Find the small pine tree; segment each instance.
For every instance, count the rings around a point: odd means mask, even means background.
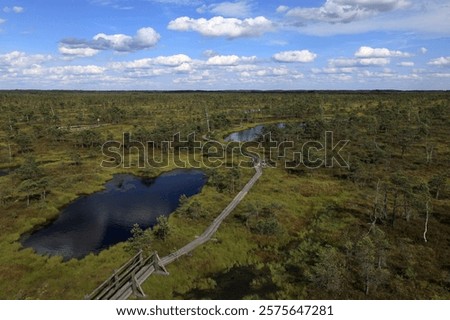
[[[129,238],[125,247],[125,250],[133,254],[134,254],[140,250],[141,250],[145,253],[149,253],[150,252],[151,242],[151,237],[148,231],[142,229],[139,225],[140,224],[134,224],[130,232],[131,232],[131,237]]]
[[[169,225],[167,217],[162,215],[157,218],[157,223],[153,229],[153,232],[156,237],[164,241],[166,240],[170,233],[170,225]]]

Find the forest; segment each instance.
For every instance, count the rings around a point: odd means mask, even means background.
[[[292,147],[286,150],[278,148],[275,154],[261,154],[268,164],[261,178],[219,229],[214,239],[167,267],[170,276],[152,276],[142,285],[148,299],[450,299],[450,145],[450,91],[319,91],[267,92],[263,91],[187,92],[0,91],[0,299],[82,299],[139,250],[167,255],[203,232],[253,174],[252,168],[230,164],[214,168],[202,168],[208,177],[208,182],[199,194],[189,198],[181,196],[179,208],[167,218],[160,218],[153,228],[142,230],[137,224],[132,228],[130,239],[83,258],[66,260],[59,256],[40,255],[22,246],[21,239],[55,220],[61,209],[81,196],[99,191],[117,173],[128,173],[145,178],[153,178],[174,168],[174,163],[164,167],[138,166],[139,156],[133,157],[129,166],[102,167],[104,142],[113,140],[122,141],[124,133],[141,142],[153,141],[157,149],[163,149],[174,134],[204,136],[221,141],[230,133],[261,125],[265,128],[255,141],[268,148],[274,143],[292,142]],[[323,158],[325,152],[316,147],[306,160],[297,157],[306,141],[326,141],[326,132],[332,132],[334,141],[348,141],[340,154],[348,165],[315,166],[307,161]],[[188,159],[192,155],[174,149]],[[208,153],[196,155],[208,159]]]

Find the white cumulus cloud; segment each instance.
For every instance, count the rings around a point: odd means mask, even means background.
[[[47,69],[50,74],[61,75],[65,75],[69,74],[76,75],[93,75],[102,74],[105,70],[105,68],[99,66],[93,65],[88,65],[86,66],[64,66],[52,67]]]
[[[114,69],[143,69],[152,68],[155,66],[180,67],[184,65],[181,69],[187,69],[186,65],[192,64],[192,59],[188,56],[184,54],[176,54],[178,55],[164,56],[160,56],[153,58],[147,58],[130,61],[112,63],[111,66]]]
[[[20,6],[7,7],[7,6],[3,8],[3,11],[6,13],[12,13],[10,12],[18,14],[23,12],[24,10],[24,8]]]
[[[236,55],[215,55],[217,56],[210,57],[206,62],[207,65],[222,66],[235,66],[242,63],[252,63],[256,61],[256,56],[248,57],[240,57]]]
[[[241,19],[233,18],[225,18],[221,16],[217,16],[208,20],[204,18],[196,19],[185,17],[180,17],[170,22],[167,29],[179,31],[195,31],[205,36],[234,38],[243,37],[250,37],[259,36],[274,29],[273,23],[268,19],[262,16],[254,18]]]
[[[161,37],[153,28],[149,27],[145,27],[138,30],[136,35],[133,40],[134,44],[132,45],[137,49],[143,49],[152,47],[156,45],[160,39]]]
[[[239,63],[240,59],[237,55],[233,55],[223,56],[218,55],[210,58],[207,60],[206,64],[211,65],[224,65],[228,66],[232,65],[236,65]]]
[[[361,46],[355,54],[355,57],[362,58],[370,58],[391,57],[409,57],[412,55],[411,54],[404,52],[400,51],[390,50],[386,48],[374,48],[366,46]]]
[[[130,51],[130,45],[133,41],[133,37],[127,35],[121,34],[108,35],[103,33],[102,33],[95,35],[93,38],[94,42],[100,48],[105,48],[112,49],[118,51]]]
[[[153,59],[153,62],[156,64],[170,66],[179,66],[188,63],[192,62],[192,59],[188,56],[184,54],[176,54],[178,55],[166,56],[160,56]]]
[[[273,59],[278,62],[285,62],[292,63],[297,62],[304,63],[311,62],[315,60],[317,56],[318,55],[308,50],[301,50],[299,51],[286,51],[280,52],[274,55]]]
[[[432,60],[428,62],[429,65],[444,66],[450,66],[450,56],[446,57],[440,57]]]
[[[102,33],[98,34],[93,37],[93,42],[94,46],[97,45],[101,49],[112,49],[117,51],[128,52],[149,48],[155,46],[159,40],[161,36],[152,28],[148,27],[139,29],[134,37],[128,35],[120,34],[109,35]]]
[[[38,54],[34,55],[30,55],[24,52],[16,51],[12,51],[12,52],[0,55],[0,68],[5,67],[22,68],[30,66],[44,62],[53,58],[49,55]]]
[[[374,66],[384,66],[390,63],[390,59],[388,58],[364,58],[360,59],[350,58],[339,58],[335,59],[330,59],[329,62],[330,66],[335,67],[353,67]]]
[[[412,67],[416,64],[413,62],[409,61],[405,61],[403,62],[399,62],[398,65],[404,67]]]
[[[153,47],[158,43],[160,36],[154,29],[150,27],[142,28],[137,31],[136,35],[132,36],[123,34],[117,34],[109,35],[104,33],[100,33],[94,36],[92,40],[72,39],[65,39],[60,42],[59,46],[59,50],[63,55],[72,56],[91,56],[103,50],[113,50],[119,52],[131,52],[146,49]]]
[[[19,6],[14,6],[12,9],[13,12],[16,13],[22,13],[24,10],[24,8]]]
[[[283,13],[289,10],[289,7],[284,5],[281,5],[277,7],[276,12],[279,13]]]
[[[338,58],[329,60],[329,65],[332,67],[344,68],[347,67],[379,67],[388,65],[391,61],[391,58],[404,58],[413,56],[409,53],[397,50],[392,50],[385,48],[374,48],[367,46],[361,46],[354,54],[354,58]],[[411,62],[405,62],[397,64],[400,66],[411,66]]]
[[[325,5],[321,7],[307,8],[297,7],[287,12],[285,18],[285,25],[292,27],[305,34],[323,36],[327,36],[341,34],[360,34],[374,31],[378,32],[383,31],[390,31],[411,32],[423,34],[441,35],[446,36],[450,35],[450,7],[447,0],[419,1],[398,1],[397,6],[393,6],[396,2],[386,0],[386,5],[383,12],[380,0],[370,1],[368,0],[364,6],[366,9],[361,11],[361,8],[356,10],[353,2],[349,4],[347,9],[341,6],[333,12],[332,10],[325,10]],[[296,15],[294,9],[304,9],[310,13],[310,17],[302,17],[302,15]],[[369,4],[379,5],[377,10],[369,9]],[[332,1],[336,4],[338,1]],[[385,10],[391,8],[393,10]]]
[[[175,71],[179,73],[189,73],[194,70],[193,69],[192,65],[188,63],[182,63],[182,64],[174,68]]]
[[[352,21],[359,20],[379,14],[383,12],[387,12],[408,7],[411,3],[406,0],[327,0],[322,6],[309,8],[301,7],[294,8],[287,11],[286,15],[297,20],[301,23],[312,22],[343,23],[348,23]]]
[[[99,53],[99,50],[94,49],[90,48],[82,48],[70,47],[62,45],[60,45],[58,49],[60,53],[67,56],[80,57],[90,57],[95,55]]]
[[[37,79],[44,77],[48,80],[55,81],[65,81],[79,79],[87,79],[91,77],[96,76],[102,75],[106,72],[106,68],[95,65],[83,65],[65,66],[43,67],[39,65],[35,65],[25,69],[21,72],[24,76],[33,77]]]

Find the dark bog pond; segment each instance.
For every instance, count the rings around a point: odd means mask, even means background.
[[[262,132],[264,127],[263,125],[259,125],[254,127],[244,130],[232,133],[225,138],[224,141],[227,142],[233,141],[238,142],[243,142],[255,140]]]
[[[15,168],[7,168],[3,169],[0,169],[0,177],[3,176],[5,176],[11,173],[14,169]]]
[[[251,128],[236,132],[232,133],[223,139],[226,143],[231,141],[238,142],[243,142],[252,141],[259,137],[258,136],[262,134],[263,131],[265,126],[263,125],[258,125],[256,126]],[[281,129],[285,127],[285,123],[276,123],[277,127]]]
[[[160,215],[169,215],[178,207],[180,196],[184,194],[188,197],[199,193],[207,180],[206,176],[201,170],[187,170],[177,169],[153,179],[145,179],[125,174],[119,174],[105,184],[105,190],[86,196],[82,196],[63,209],[55,221],[26,237],[22,241],[22,246],[33,248],[37,253],[45,255],[60,255],[66,259],[83,257],[90,253],[97,253],[110,246],[128,239],[133,225],[137,223],[144,229],[153,226]]]

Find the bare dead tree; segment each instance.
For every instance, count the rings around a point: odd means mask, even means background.
[[[429,200],[428,200],[425,205],[426,216],[425,221],[423,237],[425,242],[429,241],[427,239],[428,226],[430,210]]]
[[[435,144],[427,142],[425,147],[426,151],[426,163],[429,164],[432,162],[432,158],[434,153],[435,145]]]

